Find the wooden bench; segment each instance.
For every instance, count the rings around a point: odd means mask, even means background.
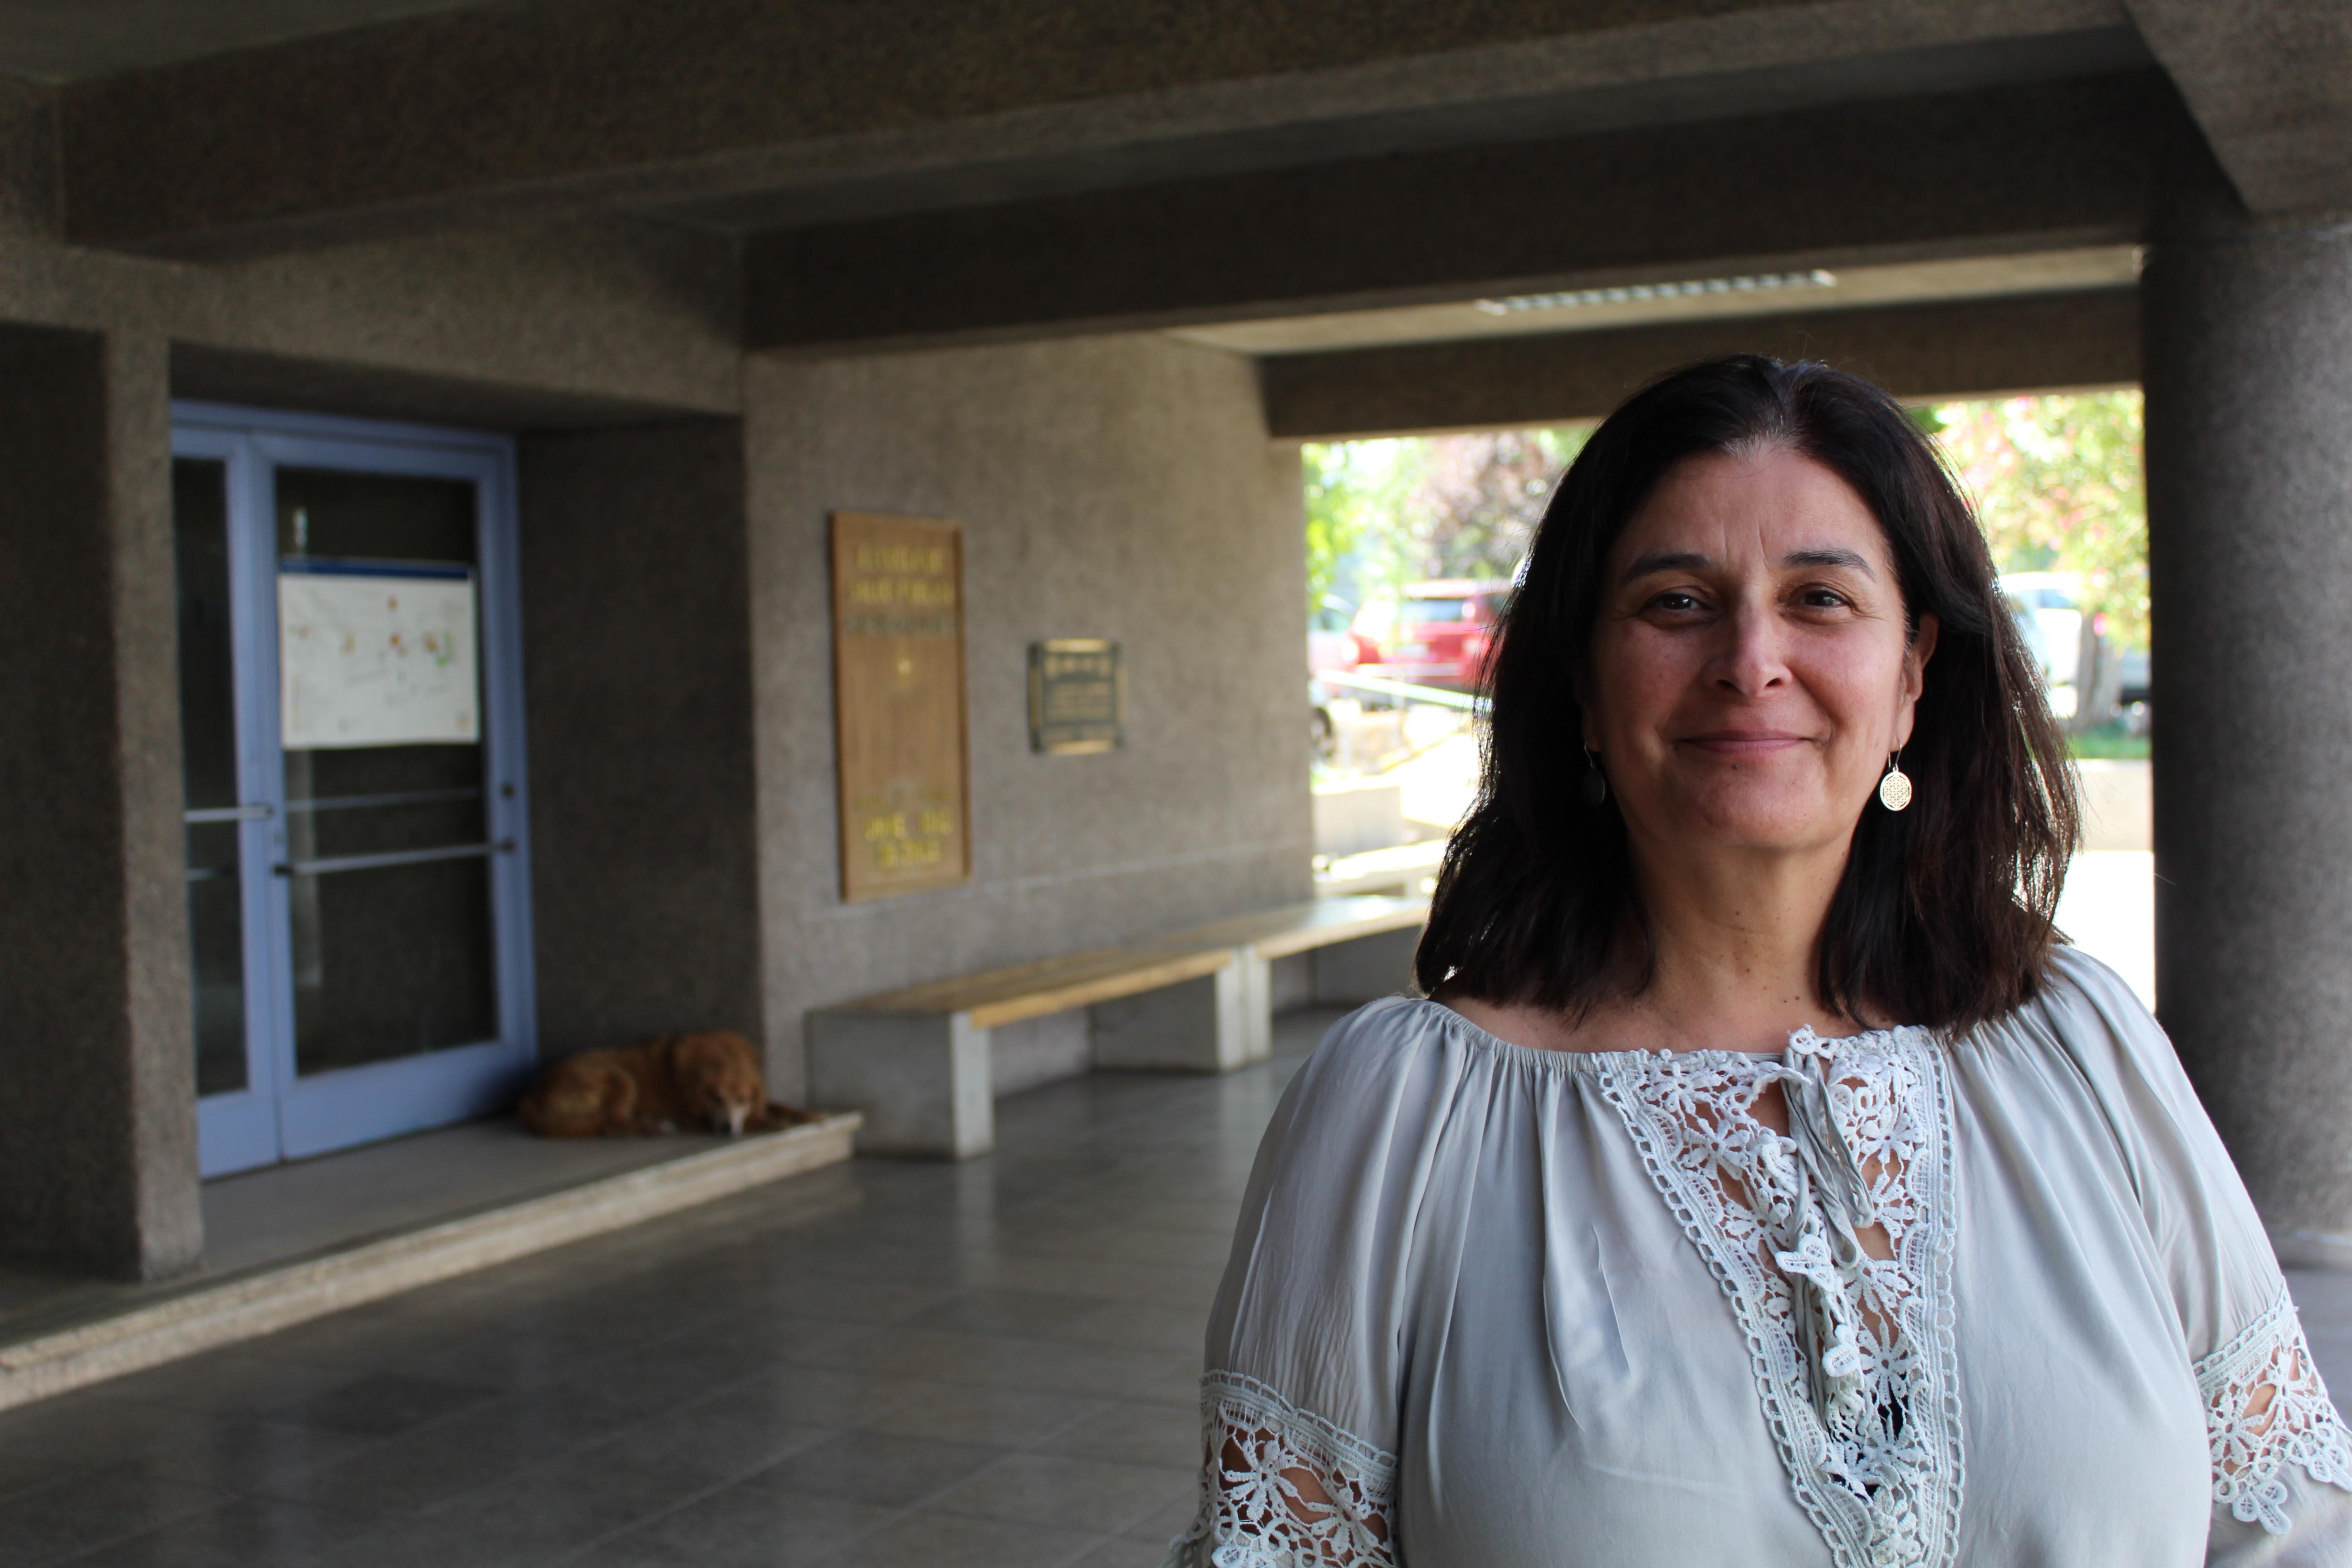
[[[1085,1007],[1091,1063],[1098,1068],[1221,1072],[1269,1056],[1272,1014],[1282,1001],[1361,1002],[1409,986],[1412,950],[1427,910],[1426,900],[1362,897],[1323,900],[1231,919],[1130,947],[1105,949],[915,985],[814,1011],[808,1020],[809,1096],[813,1103],[859,1110],[866,1119],[856,1143],[859,1152],[962,1159],[986,1152],[993,1145],[992,1029]],[[1302,955],[1308,961],[1295,994],[1280,994],[1276,965]]]
[[[1359,895],[1326,898],[1219,921],[1160,939],[1168,947],[1228,947],[1240,971],[1245,1028],[1244,1061],[1264,1060],[1271,1054],[1272,1016],[1292,1005],[1353,1005],[1412,989],[1412,960],[1431,904],[1426,897]],[[1294,975],[1284,976],[1276,967],[1286,959],[1304,960]]]

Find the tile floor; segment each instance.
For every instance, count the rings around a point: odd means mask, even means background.
[[[1200,1338],[1255,1144],[1282,1081],[1336,1013],[1284,1019],[1276,1063],[1217,1079],[1097,1074],[1001,1101],[998,1155],[959,1166],[861,1160],[0,1415],[0,1568],[58,1563],[180,1568],[720,1565],[944,1568],[1155,1568],[1193,1505]]]
[[[1192,1508],[1199,1337],[1257,1138],[1279,1088],[1330,1015],[1285,1019],[1275,1064],[1213,1080],[1097,1074],[1003,1100],[997,1156],[959,1166],[860,1161],[0,1415],[0,1568],[57,1563],[145,1568],[491,1568],[759,1564],[761,1568],[1154,1568]],[[2295,1281],[2320,1361],[2338,1388],[2352,1388],[2352,1275],[2303,1275]]]

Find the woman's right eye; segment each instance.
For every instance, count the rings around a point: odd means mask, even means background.
[[[1681,591],[1669,591],[1654,596],[1650,603],[1650,608],[1675,613],[1686,613],[1702,607],[1698,599],[1693,595]]]

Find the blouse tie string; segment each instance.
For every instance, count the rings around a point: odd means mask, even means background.
[[[1775,1263],[1790,1285],[1796,1343],[1808,1373],[1810,1399],[1831,1432],[1847,1429],[1864,1412],[1864,1365],[1856,1289],[1864,1257],[1854,1232],[1877,1221],[1871,1192],[1831,1110],[1825,1079],[1796,1064],[1805,1057],[1826,1058],[1793,1040],[1788,1060],[1769,1064],[1762,1078],[1780,1084],[1790,1126],[1787,1143],[1793,1152],[1793,1203],[1770,1215]]]

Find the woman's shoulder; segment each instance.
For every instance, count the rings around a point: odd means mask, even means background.
[[[1444,1020],[1454,1016],[1436,1003],[1398,994],[1366,1004],[1334,1023],[1297,1072],[1298,1088],[1321,1097],[1376,1089],[1409,1076],[1433,1051],[1442,1049],[1447,1032]]]
[[[1279,1140],[1324,1148],[1365,1137],[1382,1143],[1433,1134],[1437,1107],[1458,1101],[1464,1091],[1501,1093],[1513,1076],[1486,1071],[1496,1053],[1516,1050],[1493,1040],[1442,1003],[1395,995],[1363,1005],[1335,1023],[1287,1084],[1274,1129]]]
[[[2158,1062],[2175,1065],[2168,1041],[2144,1001],[2113,967],[2078,948],[2062,943],[2051,951],[2038,994],[2009,1014],[1977,1031],[1980,1037],[2039,1053],[2053,1049],[2088,1068],[2133,1066],[2143,1071]]]
[[[2063,946],[2054,950],[2039,995],[2005,1016],[1980,1026],[1958,1047],[1961,1060],[1978,1062],[1991,1090],[2011,1101],[2042,1103],[2078,1122],[2105,1125],[2136,1168],[2156,1149],[2166,1150],[2170,1163],[2226,1168],[2200,1105],[2168,1037],[2139,996],[2111,967],[2078,949]],[[2196,1173],[2185,1167],[2175,1173],[2185,1178]]]

